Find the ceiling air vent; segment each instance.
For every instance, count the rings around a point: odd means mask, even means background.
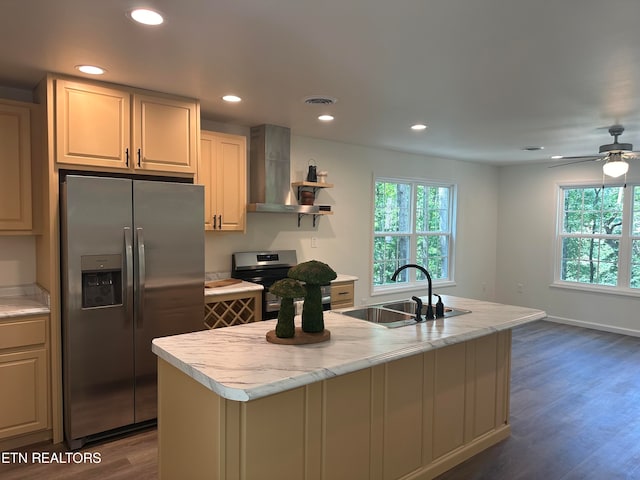
[[[317,96],[309,96],[304,99],[304,103],[312,105],[331,105],[336,103],[338,99],[334,98],[325,96]]]

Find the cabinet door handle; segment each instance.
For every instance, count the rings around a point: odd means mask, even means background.
[[[139,147],[137,151],[138,159],[137,163],[138,167],[141,167],[141,150]]]
[[[221,229],[222,229],[222,217],[223,216],[219,215],[218,220],[218,228]]]
[[[217,226],[216,220],[217,220],[215,215],[213,215],[213,227],[214,231],[216,228],[216,224]]]
[[[127,167],[129,167],[129,150],[127,147],[125,150],[126,166]]]

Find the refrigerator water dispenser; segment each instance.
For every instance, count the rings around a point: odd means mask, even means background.
[[[82,290],[82,308],[89,308],[110,306],[122,304],[122,261],[120,253],[110,255],[89,255],[81,256]]]

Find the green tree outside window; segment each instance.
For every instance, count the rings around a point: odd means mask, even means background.
[[[640,186],[627,187],[617,186],[593,186],[589,187],[562,187],[562,206],[559,237],[561,254],[559,277],[562,281],[625,288],[640,288]],[[632,194],[631,205],[625,204],[625,196],[628,192]]]
[[[373,287],[396,284],[390,279],[398,267],[407,263],[415,263],[425,266],[434,280],[450,280],[450,273],[453,213],[453,187],[449,185],[437,185],[424,182],[390,179],[380,179],[375,182],[374,210],[373,263]],[[411,281],[410,274],[416,275],[415,281],[427,280],[422,272],[405,270],[399,275],[398,283],[407,283]]]

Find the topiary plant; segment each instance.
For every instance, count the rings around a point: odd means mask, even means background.
[[[306,294],[304,298],[302,318],[302,331],[309,333],[318,333],[324,331],[324,327],[322,303],[321,286],[328,284],[337,277],[336,272],[326,264],[316,260],[301,263],[289,269],[287,276],[305,283]]]
[[[280,309],[278,313],[278,319],[275,331],[277,337],[282,338],[289,338],[294,337],[295,331],[294,319],[295,313],[293,302],[293,298],[299,298],[304,296],[306,292],[305,288],[296,280],[289,278],[285,278],[273,283],[269,290],[269,292],[281,298],[281,302]]]

